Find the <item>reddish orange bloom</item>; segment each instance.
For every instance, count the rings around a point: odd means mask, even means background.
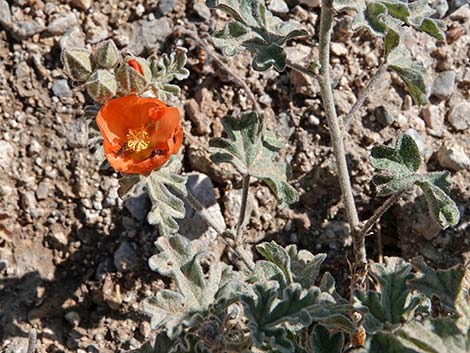
[[[127,61],[127,64],[140,74],[143,76],[144,74],[144,72],[141,66],[137,61],[138,60],[131,59]]]
[[[181,145],[183,137],[183,131],[181,125],[179,112],[177,108],[167,106],[156,98],[142,98],[136,95],[130,95],[109,100],[99,111],[96,120],[104,140],[104,149],[106,157],[112,167],[118,171],[128,174],[148,174],[153,170],[160,167],[169,159],[171,155],[177,153]]]

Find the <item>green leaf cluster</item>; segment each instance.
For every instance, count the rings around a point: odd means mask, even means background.
[[[243,114],[238,118],[227,116],[221,120],[228,138],[215,138],[210,141],[211,151],[211,159],[216,163],[226,162],[232,164],[238,172],[245,176],[251,176],[265,182],[271,189],[276,196],[281,206],[284,206],[298,201],[298,195],[296,191],[287,181],[288,164],[273,161],[282,145],[275,138],[273,133],[263,128],[260,117],[253,112]]]
[[[300,24],[292,20],[284,21],[272,14],[266,7],[264,0],[207,0],[206,3],[208,7],[221,10],[232,16],[233,20],[228,21],[222,30],[216,32],[213,36],[213,41],[214,45],[222,50],[224,54],[230,56],[235,55],[242,47],[254,52],[252,66],[255,70],[264,71],[268,69],[272,66],[279,71],[283,71],[286,66],[286,54],[283,46],[286,41],[295,37],[308,35]]]
[[[380,187],[379,196],[385,196],[402,192],[407,190],[416,185],[421,188],[427,201],[431,216],[444,228],[458,224],[460,215],[459,211],[454,201],[447,195],[449,184],[449,172],[417,173],[421,163],[421,156],[417,145],[414,139],[410,136],[406,134],[402,134],[398,139],[394,148],[383,146],[374,147],[371,152],[371,165],[383,174],[374,177],[374,182]]]

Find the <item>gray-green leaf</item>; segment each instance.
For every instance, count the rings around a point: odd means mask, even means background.
[[[266,131],[260,128],[260,120],[256,113],[252,112],[241,115],[239,119],[232,117],[226,117],[221,120],[228,138],[213,138],[210,143],[212,152],[211,159],[216,163],[220,163],[225,162],[230,163],[235,167],[237,171],[244,175],[249,175],[263,181],[269,186],[276,196],[281,206],[284,206],[298,201],[298,195],[296,191],[287,181],[287,172],[288,167],[286,163],[277,162],[273,161],[277,151],[270,142],[273,136],[269,136],[268,142],[265,138]]]

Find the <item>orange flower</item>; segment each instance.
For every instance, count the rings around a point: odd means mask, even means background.
[[[153,170],[159,168],[169,159],[171,155],[177,153],[181,145],[183,137],[179,112],[177,108],[167,106],[156,98],[142,98],[136,95],[130,95],[109,100],[99,111],[96,120],[104,140],[104,149],[106,157],[112,167],[118,171],[128,174],[148,174]]]
[[[144,72],[140,64],[135,59],[131,59],[127,61],[127,64],[131,67],[141,75],[144,76]]]

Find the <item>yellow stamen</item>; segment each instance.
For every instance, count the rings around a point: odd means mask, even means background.
[[[131,129],[128,131],[127,138],[127,147],[132,150],[136,152],[140,152],[148,148],[148,147],[150,143],[150,138],[148,132],[143,128],[145,127],[140,127],[142,128]]]

